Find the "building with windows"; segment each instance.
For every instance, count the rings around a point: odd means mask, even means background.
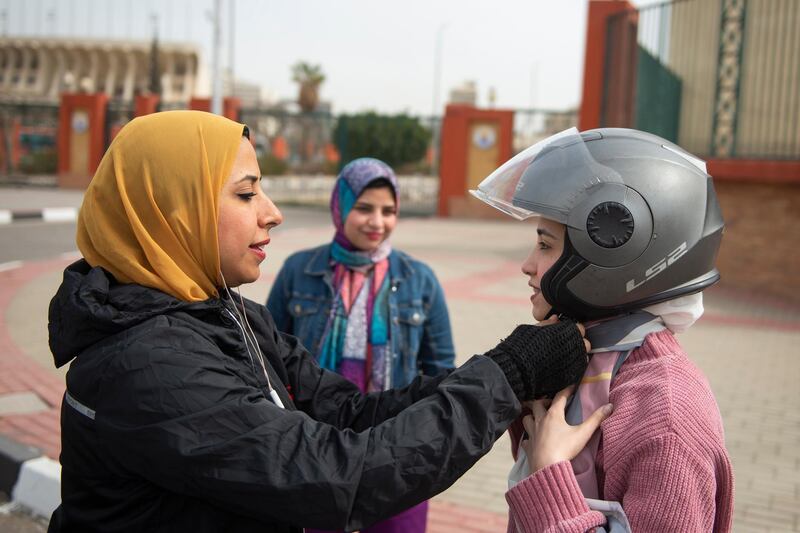
[[[0,40],[0,103],[57,104],[62,92],[105,92],[115,101],[132,102],[135,95],[147,91],[151,74],[151,43],[147,41],[115,41],[66,38],[4,37]],[[198,83],[199,51],[195,45],[175,43],[159,43],[157,50],[157,69],[161,87],[161,102],[165,104],[186,104],[196,92]]]

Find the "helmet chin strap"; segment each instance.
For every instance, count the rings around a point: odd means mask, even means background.
[[[563,318],[568,318],[563,314],[558,312],[552,305],[550,310],[544,318],[543,320],[547,320],[550,318],[555,315],[557,316],[559,320]]]
[[[573,297],[565,285],[589,263],[577,254],[569,238],[569,231],[566,230],[564,240],[564,248],[561,256],[545,274],[542,278],[541,289],[545,300],[551,304],[551,309],[545,318],[545,320],[556,314],[559,318],[568,318],[578,321],[587,319],[585,304]]]

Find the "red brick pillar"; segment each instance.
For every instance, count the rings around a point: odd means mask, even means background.
[[[137,117],[157,112],[160,99],[159,95],[153,94],[146,95],[138,95],[135,97],[134,112],[134,116]]]
[[[235,121],[241,122],[240,116],[241,106],[241,99],[234,97],[225,97],[223,100],[223,116]]]
[[[241,103],[240,99],[233,97],[225,97],[223,100],[223,111],[222,115],[234,121],[240,121],[240,115]],[[205,98],[193,97],[190,101],[189,108],[192,110],[211,112],[211,98]]]
[[[210,98],[192,97],[189,103],[189,109],[201,111],[210,112],[211,108],[211,102]]]
[[[21,132],[21,122],[19,118],[15,118],[12,120],[11,131],[11,148],[10,159],[12,168],[16,169],[19,165],[20,160],[22,156],[22,152],[20,140]]]
[[[440,187],[437,213],[441,216],[464,216],[471,217],[496,216],[496,211],[470,195],[468,190],[476,188],[480,181],[512,156],[513,118],[513,110],[481,109],[466,105],[452,105],[447,106],[442,127],[440,151]]]
[[[57,143],[58,147],[58,185],[62,188],[86,188],[99,164],[106,147],[105,131],[108,97],[105,93],[85,94],[71,94],[63,93],[61,97]]]
[[[601,126],[602,105],[603,105],[607,25],[609,17],[619,12],[634,9],[627,0],[589,0],[586,36],[583,87],[579,121],[579,130],[583,131]]]

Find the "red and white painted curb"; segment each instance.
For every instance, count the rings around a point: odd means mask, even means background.
[[[52,207],[32,210],[16,210],[0,209],[0,224],[9,224],[13,222],[34,220],[39,221],[56,223],[71,222],[77,220],[78,208],[72,207]]]
[[[61,465],[52,459],[41,455],[41,451],[34,447],[18,443],[6,437],[0,436],[0,491],[10,495],[12,503],[23,507],[36,515],[49,518],[60,503],[61,499],[60,487]]]

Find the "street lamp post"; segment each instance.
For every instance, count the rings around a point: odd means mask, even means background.
[[[436,36],[434,56],[434,69],[433,92],[433,102],[432,115],[436,115],[439,110],[439,98],[441,79],[442,48],[443,34],[447,24],[443,23],[439,25]]]
[[[235,23],[236,15],[235,4],[236,0],[229,0],[229,18],[228,55],[229,96],[236,96],[235,85]]]
[[[436,37],[434,56],[433,105],[432,103],[431,123],[433,132],[432,160],[431,163],[433,169],[438,173],[439,151],[439,146],[441,123],[437,126],[436,121],[437,114],[440,110],[439,95],[440,91],[442,64],[442,49],[443,33],[448,23],[443,23],[438,26]]]
[[[221,11],[221,0],[214,0],[214,11],[212,17],[213,32],[212,55],[212,87],[211,112],[217,114],[222,114],[222,93],[220,69],[221,27],[220,21]]]

